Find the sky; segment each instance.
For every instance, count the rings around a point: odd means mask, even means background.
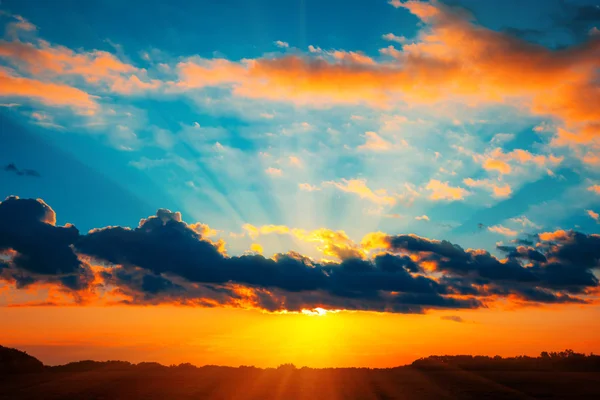
[[[432,354],[532,355],[569,348],[582,352],[600,352],[599,284],[600,248],[600,4],[597,0],[479,1],[474,0],[416,1],[171,1],[1,1],[0,10],[0,319],[11,322],[0,331],[0,344],[24,349],[51,365],[87,358],[174,363],[274,366],[285,362],[313,366],[395,366]]]

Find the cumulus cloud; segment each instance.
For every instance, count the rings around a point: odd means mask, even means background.
[[[456,244],[410,235],[389,235],[376,231],[355,244],[344,232],[323,229],[308,232],[282,226],[244,227],[253,237],[271,232],[296,235],[319,243],[326,251],[337,255],[341,262],[317,262],[298,253],[277,254],[270,259],[260,255],[261,248],[253,246],[253,254],[229,256],[220,251],[219,245],[202,236],[207,229],[185,223],[180,213],[159,209],[155,216],[144,218],[134,229],[117,226],[95,229],[83,235],[72,225],[56,226],[56,216],[53,210],[41,200],[10,198],[0,204],[0,250],[4,259],[0,277],[19,288],[40,282],[60,287],[65,292],[76,293],[101,287],[104,292],[119,296],[120,302],[126,304],[155,304],[164,303],[212,307],[219,306],[255,308],[271,311],[312,309],[316,308],[418,313],[431,309],[477,308],[506,297],[523,304],[556,303],[588,303],[599,284],[594,272],[600,265],[600,236],[570,231],[547,232],[536,235],[536,246],[498,246],[499,250],[507,254],[506,259],[499,259],[484,250],[464,249]],[[366,254],[378,249],[372,258]]]
[[[37,281],[57,283],[67,288],[80,288],[87,285],[89,278],[89,267],[76,256],[71,247],[77,240],[79,236],[78,230],[72,224],[62,227],[56,226],[56,215],[52,208],[40,199],[20,199],[16,197],[10,197],[0,203],[0,254],[7,252],[12,255],[10,263],[14,268],[2,270],[0,275],[16,282],[17,286],[27,286]]]

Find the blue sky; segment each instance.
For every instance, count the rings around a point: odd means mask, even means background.
[[[336,80],[351,96],[303,87],[274,79],[271,87],[255,86],[287,69],[275,67],[260,78],[239,76],[251,65],[294,58],[354,69],[403,67],[412,46],[428,44],[426,36],[442,26],[397,2],[397,7],[384,1],[231,1],[178,4],[174,2],[87,2],[5,1],[1,4],[3,39],[0,66],[11,79],[22,78],[68,86],[89,95],[90,106],[2,90],[0,161],[40,172],[39,179],[6,171],[0,174],[0,196],[40,197],[56,211],[59,224],[73,223],[82,231],[112,225],[134,226],[161,207],[181,212],[186,222],[203,222],[219,232],[232,254],[243,254],[254,241],[262,244],[266,255],[294,249],[322,258],[321,252],[290,234],[251,237],[244,225],[279,225],[311,231],[320,228],[344,231],[357,244],[367,232],[410,233],[492,251],[498,241],[507,242],[527,233],[575,228],[586,233],[599,233],[600,195],[589,189],[600,183],[597,129],[590,140],[559,141],[561,129],[583,137],[589,114],[556,111],[555,104],[537,103],[546,96],[538,86],[487,98],[487,91],[497,90],[495,79],[461,97],[449,85],[437,99],[421,99],[417,90],[437,90],[436,75],[426,75],[414,85],[388,89],[383,81],[376,94],[361,85],[352,96],[354,81],[334,72],[317,79]],[[599,26],[597,1],[480,2],[463,0],[437,4],[449,13],[472,13],[463,19],[476,28],[500,34],[511,43],[503,52],[521,46],[521,40],[540,46],[541,51],[556,52],[596,40],[594,28]],[[25,57],[23,48],[37,49],[47,64]],[[95,62],[102,57],[120,65],[102,70]],[[436,51],[424,59],[441,63],[448,61]],[[185,65],[200,66],[201,70],[186,75]],[[538,66],[523,67],[534,75]]]

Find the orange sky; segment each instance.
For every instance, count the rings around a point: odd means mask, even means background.
[[[536,355],[545,350],[553,351],[571,348],[579,352],[600,352],[600,306],[572,306],[525,308],[514,310],[489,309],[421,315],[382,314],[363,312],[345,312],[320,316],[269,314],[250,310],[161,306],[151,307],[38,307],[0,308],[0,320],[9,322],[0,332],[0,343],[26,350],[49,365],[84,359],[119,359],[133,362],[156,361],[165,364],[188,362],[197,364],[276,366],[285,362],[316,367],[349,366],[388,367],[408,363],[417,358],[433,354],[480,354],[508,356],[522,354]],[[461,316],[463,323],[440,319],[445,315]]]

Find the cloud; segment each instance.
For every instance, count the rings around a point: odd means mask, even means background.
[[[6,172],[14,173],[19,176],[40,177],[42,176],[36,170],[28,169],[19,169],[14,163],[10,163],[3,168]]]
[[[446,316],[441,316],[440,318],[443,320],[452,321],[454,322],[461,323],[465,322],[462,317],[453,315],[450,315]]]
[[[482,165],[485,170],[494,170],[502,174],[509,174],[512,170],[511,166],[505,162],[500,160],[492,159],[485,159]]]
[[[392,144],[384,139],[375,132],[365,132],[366,142],[362,145],[358,146],[358,149],[362,150],[379,151],[386,151],[392,149]]]
[[[388,192],[384,189],[380,189],[374,191],[367,186],[366,180],[362,179],[342,179],[341,182],[329,181],[323,182],[323,185],[328,186],[332,186],[342,191],[355,194],[362,198],[377,204],[392,206],[396,204],[396,198],[388,194]]]
[[[588,186],[588,191],[595,192],[593,193],[600,194],[600,185],[593,185],[589,187]]]
[[[299,157],[295,156],[289,156],[288,159],[290,165],[296,167],[302,168],[303,167],[303,163],[301,159]]]
[[[501,225],[494,225],[496,226],[491,226],[487,228],[490,232],[492,232],[500,234],[506,236],[517,236],[518,232],[509,228],[505,227]]]
[[[519,216],[521,217],[517,217],[511,218],[511,221],[515,222],[521,225],[525,228],[529,227],[530,228],[534,228],[538,229],[542,227],[534,223],[525,216]]]
[[[10,264],[23,273],[19,273],[11,269],[7,270],[3,269],[2,274],[16,282],[18,286],[26,286],[38,281],[47,282],[54,282],[68,288],[80,288],[87,285],[89,278],[89,267],[79,260],[70,247],[78,240],[79,231],[72,224],[62,227],[56,226],[56,214],[43,200],[21,199],[17,197],[9,197],[0,204],[0,254],[7,251],[14,252]]]
[[[344,260],[350,258],[357,258],[362,259],[366,257],[366,251],[352,241],[344,231],[335,231],[324,228],[308,231],[303,229],[293,228],[283,225],[266,225],[257,227],[250,224],[244,224],[243,229],[248,233],[251,238],[256,238],[260,235],[278,234],[281,235],[291,235],[302,241],[316,244],[318,250],[326,256]]]
[[[405,8],[422,20],[424,28],[413,43],[403,45],[402,50],[387,48],[382,51],[389,59],[375,61],[356,52],[340,51],[329,52],[313,47],[307,56],[298,54],[256,59],[234,63],[224,60],[197,60],[197,73],[191,74],[182,70],[179,85],[199,87],[191,83],[196,82],[231,85],[234,95],[307,105],[366,104],[376,107],[386,107],[398,101],[433,103],[441,101],[457,101],[471,104],[504,103],[522,106],[537,116],[554,116],[562,125],[557,132],[555,145],[593,143],[597,138],[597,123],[600,118],[596,105],[598,97],[595,74],[599,63],[597,55],[600,39],[593,35],[583,44],[556,50],[530,43],[508,33],[491,30],[477,24],[469,13],[456,7],[450,7],[440,2],[403,2],[392,2],[395,7]]]
[[[468,276],[476,282],[480,277],[488,286],[489,294],[500,295],[513,295],[525,301],[558,302],[586,302],[585,298],[577,298],[569,295],[584,293],[590,288],[598,287],[598,280],[592,271],[600,267],[600,248],[593,247],[600,244],[600,235],[587,235],[572,231],[558,231],[554,233],[540,234],[536,249],[528,248],[517,252],[518,256],[512,256],[503,260],[497,259],[484,250],[464,250],[459,246],[446,241],[431,240],[413,235],[387,235],[379,233],[364,239],[362,244],[386,249],[391,252],[409,254],[420,265],[449,275],[440,281],[453,280],[456,288],[466,292],[473,290],[468,286],[459,286],[458,282]],[[532,265],[525,267],[519,260],[529,261]],[[549,238],[552,242],[546,243]]]
[[[258,254],[263,254],[263,248],[260,244],[256,243],[252,243],[250,247],[250,250]]]
[[[489,170],[494,170],[502,174],[509,174],[512,170],[510,163],[516,163],[522,165],[529,164],[533,164],[539,167],[546,167],[550,165],[557,165],[563,161],[563,157],[557,157],[551,154],[547,155],[535,155],[523,149],[517,149],[505,154],[502,148],[496,148],[491,151],[483,155],[475,155],[474,158],[476,162],[481,162],[484,169]]]
[[[384,40],[398,43],[402,44],[406,43],[407,39],[403,36],[398,36],[392,33],[388,33],[388,34],[381,35]]]
[[[64,84],[43,82],[39,80],[15,76],[8,73],[7,70],[0,69],[0,96],[12,98],[29,98],[50,106],[66,106],[74,109],[93,114],[99,108],[93,96],[79,89]]]
[[[515,135],[510,133],[499,133],[493,136],[491,143],[496,144],[503,144],[507,142],[512,141],[515,137]]]
[[[311,192],[315,191],[319,191],[322,189],[317,186],[312,185],[308,183],[299,183],[298,186],[300,190]]]
[[[89,52],[76,52],[63,46],[54,46],[44,41],[40,41],[36,44],[17,41],[11,42],[0,42],[0,57],[5,59],[14,65],[18,69],[36,76],[49,77],[80,77],[88,84],[96,86],[104,85],[105,89],[118,93],[125,94],[156,89],[161,86],[162,82],[155,79],[141,80],[140,76],[146,75],[146,71],[124,62],[112,54],[105,51],[96,50]]]
[[[415,217],[415,220],[428,221],[430,221],[430,218],[426,215],[421,215],[423,216],[419,216]]]
[[[600,215],[592,210],[586,210],[586,212],[589,216],[591,218],[595,220],[595,221],[599,221]]]
[[[275,177],[281,177],[283,174],[282,170],[277,168],[271,167],[270,167],[265,170],[265,172],[268,174]]]
[[[464,188],[458,187],[453,187],[448,184],[448,182],[442,182],[435,179],[431,179],[428,183],[425,189],[431,191],[429,198],[433,200],[447,200],[452,201],[465,199],[463,198],[471,193]]]
[[[19,15],[11,15],[7,13],[0,13],[0,15],[6,15],[12,18],[14,20],[8,23],[5,28],[5,36],[6,36],[14,40],[18,40],[21,33],[29,33],[34,32],[37,30],[36,26],[21,16]]]
[[[280,48],[289,48],[289,44],[287,42],[279,41],[279,40],[274,42],[274,45]]]
[[[487,179],[475,180],[471,178],[467,178],[462,181],[468,186],[471,187],[483,187],[488,189],[492,191],[494,197],[502,198],[510,196],[512,192],[510,185],[506,184],[501,185],[493,182]]]
[[[434,105],[443,102],[457,102],[471,105],[508,104],[528,111],[534,115],[555,120],[556,134],[551,144],[576,146],[597,144],[600,112],[594,105],[600,101],[597,85],[598,54],[600,35],[590,35],[584,43],[557,49],[547,48],[524,40],[509,33],[485,28],[466,10],[439,2],[405,1],[389,1],[396,8],[404,8],[421,20],[421,30],[410,43],[403,43],[400,50],[390,46],[381,50],[380,57],[370,57],[358,51],[336,49],[325,50],[310,45],[308,53],[267,54],[263,57],[233,61],[222,58],[204,58],[197,56],[182,58],[174,65],[165,64],[172,75],[164,79],[164,69],[147,70],[126,62],[123,58],[102,50],[77,51],[36,38],[0,42],[0,56],[6,64],[14,68],[18,75],[3,69],[0,81],[0,95],[12,97],[30,97],[45,104],[62,105],[92,110],[96,107],[94,99],[88,93],[90,88],[106,92],[127,95],[159,90],[198,96],[198,89],[217,87],[241,98],[291,103],[312,107],[365,104],[372,107],[387,108],[401,103]],[[482,160],[486,168],[510,174],[507,160]],[[35,28],[25,20],[14,17],[19,30],[34,34]],[[402,42],[401,38],[389,33],[382,36],[388,40]],[[276,41],[277,46],[286,46],[286,42]]]
[[[159,209],[155,215],[144,219],[134,229],[117,226],[94,229],[83,235],[72,225],[56,226],[56,216],[53,210],[41,200],[10,198],[0,204],[0,250],[5,261],[0,273],[0,278],[19,288],[37,283],[57,286],[64,293],[101,290],[124,304],[168,304],[254,308],[270,311],[297,311],[314,308],[419,313],[431,309],[455,309],[483,307],[499,299],[509,298],[523,304],[589,302],[591,291],[598,287],[598,281],[593,272],[600,264],[600,236],[568,231],[540,234],[536,247],[504,247],[499,249],[509,254],[506,259],[499,259],[482,250],[464,249],[453,243],[424,238],[414,235],[389,235],[379,232],[370,233],[357,245],[342,232],[323,229],[308,232],[280,226],[245,227],[253,235],[273,232],[297,235],[323,245],[324,251],[338,256],[342,262],[316,262],[298,253],[277,254],[270,259],[256,253],[230,257],[219,250],[219,245],[203,237],[204,227],[185,224],[180,213]],[[380,249],[372,258],[365,255],[372,249]]]

